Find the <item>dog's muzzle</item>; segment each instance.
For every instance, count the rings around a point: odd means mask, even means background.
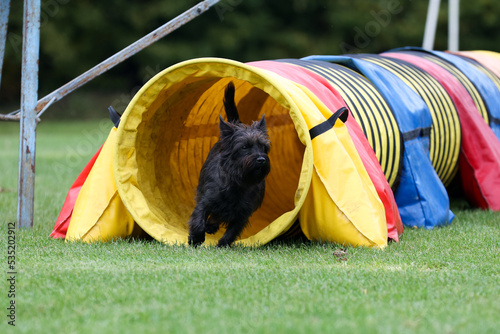
[[[266,163],[266,158],[264,157],[258,157],[256,161],[258,165],[262,165]]]

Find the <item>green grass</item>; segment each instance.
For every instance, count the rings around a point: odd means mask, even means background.
[[[0,123],[0,215],[3,224],[0,240],[3,259],[3,278],[0,286],[1,332],[54,333],[371,333],[498,333],[500,306],[500,213],[468,209],[462,202],[453,208],[457,218],[451,225],[433,230],[406,229],[401,241],[390,245],[384,251],[362,248],[346,248],[346,255],[337,255],[341,247],[331,244],[289,242],[272,244],[257,249],[235,248],[231,249],[172,247],[153,241],[120,241],[92,244],[66,243],[48,238],[71,183],[107,136],[111,122],[42,122],[38,129],[34,228],[18,230],[16,236],[16,328],[7,325],[8,289],[7,280],[7,222],[16,220],[18,124]]]

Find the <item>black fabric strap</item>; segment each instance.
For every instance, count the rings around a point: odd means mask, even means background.
[[[500,119],[490,116],[490,123],[497,124],[499,124],[500,126]]]
[[[405,141],[407,141],[415,139],[419,137],[426,137],[430,136],[431,127],[426,127],[428,128],[421,128],[406,132],[402,134],[404,142]]]
[[[115,127],[118,128],[120,122],[121,116],[112,106],[109,106],[108,108],[110,116],[111,119],[114,124]]]
[[[314,127],[309,130],[310,134],[311,140],[329,130],[334,127],[336,120],[340,118],[343,122],[346,122],[348,117],[348,110],[344,107],[343,107],[338,110],[328,119],[322,123]]]

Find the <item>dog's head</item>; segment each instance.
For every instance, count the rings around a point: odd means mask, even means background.
[[[270,148],[270,141],[267,132],[265,117],[263,116],[260,121],[256,122],[249,126],[242,123],[225,122],[221,117],[219,125],[221,137],[221,141],[228,152],[230,161],[226,161],[232,165],[232,173],[239,176],[243,183],[248,184],[253,184],[261,181],[270,173],[270,161],[268,155]]]

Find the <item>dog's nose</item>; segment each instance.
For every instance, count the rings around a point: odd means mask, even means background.
[[[258,157],[257,159],[257,163],[260,164],[264,164],[266,162],[266,158],[264,157]]]

